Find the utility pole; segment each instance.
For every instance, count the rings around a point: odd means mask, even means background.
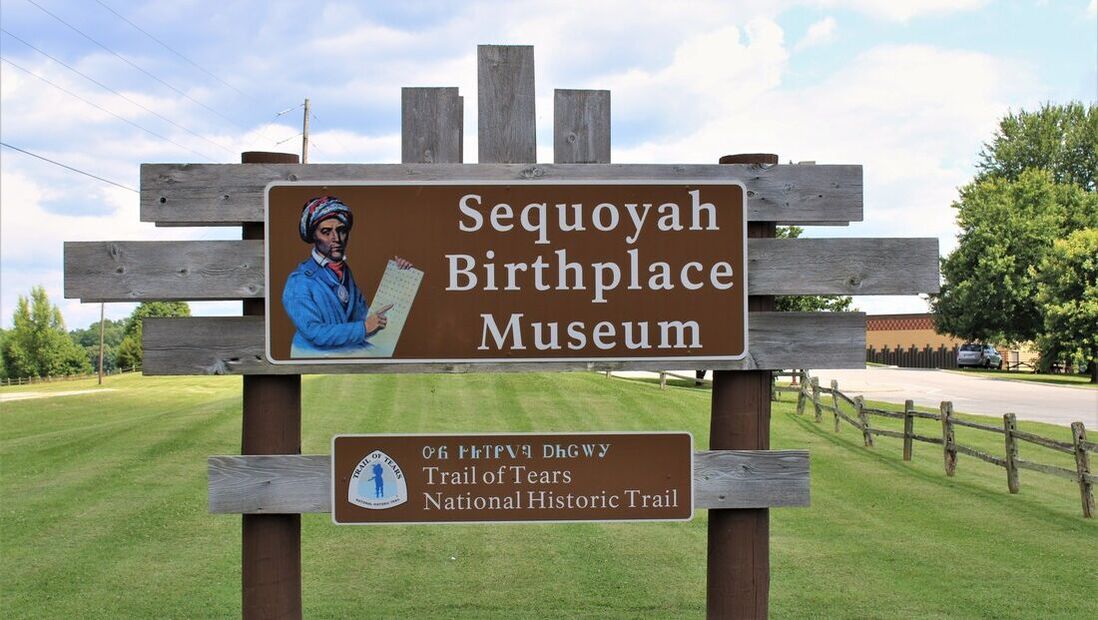
[[[308,98],[305,98],[304,103],[303,126],[302,138],[303,136],[301,163],[308,163],[309,128],[310,108],[310,102]]]
[[[99,349],[98,380],[98,384],[102,385],[103,381],[104,343],[104,327],[105,307],[105,303],[101,302],[100,338]]]

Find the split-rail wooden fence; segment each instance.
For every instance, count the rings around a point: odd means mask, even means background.
[[[911,400],[906,401],[902,411],[891,411],[867,406],[863,396],[850,396],[840,391],[837,381],[832,380],[829,387],[824,387],[806,371],[800,371],[798,385],[776,386],[774,390],[797,393],[797,415],[803,415],[807,407],[811,405],[816,423],[822,423],[825,410],[832,412],[835,432],[839,432],[844,422],[862,432],[864,447],[875,447],[874,436],[882,436],[902,439],[904,462],[912,459],[914,441],[943,446],[944,474],[954,476],[959,455],[963,454],[1005,468],[1008,492],[1015,494],[1020,491],[1019,471],[1025,469],[1075,481],[1079,484],[1083,516],[1092,519],[1095,513],[1094,486],[1098,478],[1091,470],[1090,453],[1098,453],[1098,443],[1088,441],[1083,421],[1070,424],[1071,441],[1055,439],[1019,430],[1015,413],[1005,413],[1001,427],[959,418],[954,415],[953,404],[948,401],[941,402],[938,413],[918,411]],[[1001,457],[958,443],[955,430],[958,426],[1001,435],[1004,439],[1004,451]],[[1072,469],[1025,460],[1019,458],[1019,442],[1025,442],[1073,456],[1077,467]],[[903,431],[875,427],[873,417],[903,420]],[[934,421],[938,424],[931,435],[916,432],[915,423],[917,419]]]

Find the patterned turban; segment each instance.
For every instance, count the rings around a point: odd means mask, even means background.
[[[353,215],[350,209],[339,199],[333,196],[322,196],[313,198],[306,202],[303,208],[299,225],[299,233],[303,241],[310,243],[315,242],[315,231],[319,224],[326,219],[335,218],[344,224],[349,231],[353,225]]]

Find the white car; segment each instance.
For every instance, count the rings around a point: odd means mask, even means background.
[[[1003,360],[1001,355],[993,346],[973,343],[966,343],[961,346],[958,352],[956,361],[958,368],[972,367],[991,368],[1001,369],[1003,365]]]

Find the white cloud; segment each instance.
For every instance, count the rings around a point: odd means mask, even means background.
[[[988,4],[988,0],[815,0],[815,4],[828,8],[845,8],[863,12],[882,20],[904,22],[917,17],[946,14],[976,10]]]
[[[835,19],[831,17],[827,17],[812,24],[808,29],[805,35],[794,47],[794,51],[800,51],[815,46],[828,43],[834,40],[837,23]]]
[[[790,87],[790,52],[833,41],[838,27],[834,17],[820,19],[794,44],[785,40],[781,14],[792,6],[853,11],[896,22],[981,8],[984,0],[927,0],[919,3],[878,0],[697,0],[685,11],[680,3],[613,0],[575,4],[518,1],[442,4],[432,12],[395,4],[388,10],[415,14],[412,22],[402,22],[356,3],[326,4],[303,20],[298,6],[289,2],[213,4],[200,25],[186,19],[194,6],[174,4],[136,5],[130,17],[145,25],[170,24],[153,28],[206,66],[256,98],[249,102],[172,59],[141,58],[197,98],[233,118],[251,118],[244,129],[232,127],[199,107],[142,78],[120,74],[118,61],[99,50],[75,50],[65,60],[226,149],[219,149],[28,53],[13,59],[73,91],[190,148],[232,163],[240,150],[300,150],[300,112],[271,121],[273,113],[310,96],[319,119],[313,127],[312,162],[398,162],[401,86],[458,86],[465,99],[465,160],[476,161],[476,43],[518,43],[535,45],[539,161],[551,161],[553,88],[595,88],[612,90],[615,162],[712,162],[725,153],[771,151],[791,160],[865,164],[866,223],[811,232],[836,235],[939,236],[944,251],[952,247],[954,189],[972,177],[971,161],[1003,112],[1050,98],[1038,85],[1036,66],[1015,66],[985,53],[923,45],[863,47],[844,65],[830,66],[806,87]],[[57,303],[61,298],[61,240],[186,238],[232,235],[234,230],[159,229],[138,221],[136,196],[4,151],[0,223],[0,324],[8,324],[15,296],[43,283]],[[141,132],[5,65],[0,95],[5,140],[133,187],[140,162],[199,160],[196,156]],[[97,307],[64,302],[70,327],[97,319]],[[333,119],[330,109],[361,110],[359,119]],[[49,225],[51,240],[43,246],[30,232]],[[844,20],[843,40],[858,40]],[[216,304],[204,306],[209,312],[226,311]]]

